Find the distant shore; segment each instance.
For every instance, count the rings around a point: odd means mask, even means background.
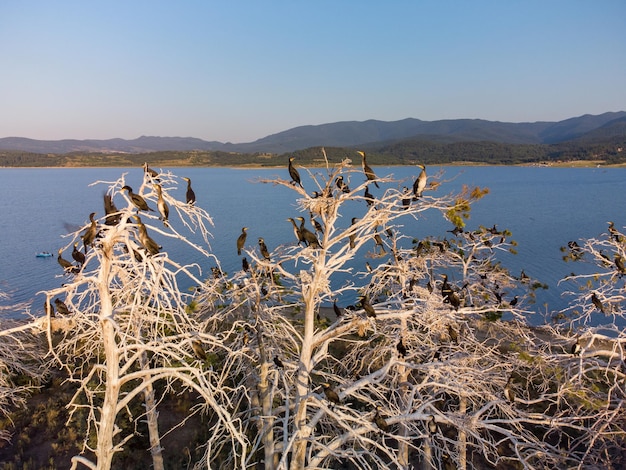
[[[508,165],[506,164],[496,164],[477,162],[466,162],[462,161],[446,163],[440,163],[430,164],[429,166],[447,167],[458,166],[486,167],[493,166],[534,167],[557,168],[626,168],[626,163],[608,164],[600,160],[580,160],[578,161],[536,162],[532,162]],[[255,164],[229,165],[197,165],[179,164],[157,165],[161,168],[224,168],[236,170],[239,169],[267,169],[282,168],[286,165],[259,165]],[[80,166],[74,165],[66,165],[62,166],[0,166],[1,169],[78,169],[117,168],[126,169],[135,167],[142,168],[138,166],[100,165],[95,166],[91,165]],[[372,164],[371,167],[400,166],[405,166],[409,167],[414,165],[391,164],[387,165],[376,165]],[[323,168],[324,165],[308,165],[298,165],[309,168]]]

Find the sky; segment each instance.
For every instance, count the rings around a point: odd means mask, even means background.
[[[298,126],[372,119],[394,121],[411,117],[429,121],[444,119],[471,118],[512,122],[557,121],[581,115],[626,110],[626,0],[484,0],[462,1],[440,0],[372,1],[368,0],[264,1],[169,1],[0,0],[0,137],[18,136],[44,140],[134,138],[144,135],[194,137],[210,141],[245,143]]]

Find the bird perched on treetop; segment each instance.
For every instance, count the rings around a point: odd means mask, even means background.
[[[420,164],[421,165],[416,165],[422,170],[418,176],[413,185],[413,195],[414,200],[422,196],[422,194],[426,186],[427,180],[427,175],[425,170],[425,166]]]
[[[288,171],[293,183],[298,184],[302,189],[303,187],[301,181],[300,175],[297,169],[293,166],[293,161],[296,157],[291,157],[289,158]]]
[[[196,201],[196,196],[191,186],[191,182],[190,178],[185,177],[181,178],[187,182],[186,198],[186,202],[189,204],[194,204]]]
[[[366,157],[365,153],[361,151],[357,151],[362,157],[362,165],[364,173],[368,181],[373,181],[376,187],[379,188],[379,187],[378,183],[374,180],[376,180],[376,176],[372,169],[371,168],[367,163],[366,161]]]
[[[247,236],[247,227],[242,227],[242,230],[240,235],[238,236],[237,241],[237,251],[238,255],[241,255],[241,252],[245,244]]]
[[[122,191],[127,191],[132,203],[140,210],[149,211],[153,211],[153,209],[149,207],[147,203],[144,198],[140,195],[133,192],[133,190],[130,186],[126,185],[122,187]]]
[[[83,235],[81,237],[86,251],[88,245],[92,245],[96,237],[97,233],[97,224],[94,218],[95,216],[95,212],[91,212],[89,216],[90,224]]]
[[[162,192],[162,188],[159,184],[155,184],[154,186],[157,192],[158,199],[157,202],[157,207],[160,214],[161,214],[161,218],[165,226],[168,226],[169,208],[163,197]]]

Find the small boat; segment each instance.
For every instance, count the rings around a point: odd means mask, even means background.
[[[52,257],[53,255],[53,254],[46,251],[35,254],[37,255],[36,256],[36,257],[41,258],[45,258]]]

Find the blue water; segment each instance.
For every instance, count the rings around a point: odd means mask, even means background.
[[[474,205],[467,229],[497,224],[498,229],[509,229],[519,244],[517,255],[503,255],[503,263],[516,275],[522,270],[549,286],[548,290],[538,292],[535,309],[541,312],[559,310],[567,306],[567,299],[561,296],[564,286],[557,286],[558,281],[573,271],[580,272],[580,266],[564,263],[559,248],[569,241],[598,236],[607,230],[607,221],[614,220],[618,227],[626,226],[626,169],[518,167],[444,167],[443,179],[449,180],[438,189],[440,195],[457,190],[464,184],[488,187],[491,193]],[[54,257],[45,259],[35,257],[36,252],[47,251],[54,253],[70,241],[62,235],[85,224],[92,210],[102,216],[102,195],[107,185],[88,186],[97,180],[114,181],[126,172],[126,182],[135,188],[140,186],[143,176],[142,168],[36,169],[5,169],[0,169],[0,211],[3,223],[0,251],[0,291],[11,295],[2,305],[32,301],[37,311],[44,297],[36,292],[57,287],[65,280]],[[223,270],[230,273],[241,268],[241,260],[236,254],[235,241],[244,225],[248,227],[248,246],[256,246],[256,240],[262,235],[270,250],[281,244],[293,243],[293,232],[286,218],[298,216],[295,193],[287,188],[257,182],[259,178],[288,177],[285,169],[173,168],[175,175],[190,177],[200,206],[207,210],[214,222],[210,250],[219,259]],[[433,212],[420,221],[405,220],[404,234],[420,238],[430,235],[446,236],[451,225]],[[410,186],[416,174],[414,167],[376,167],[377,176],[392,176]],[[168,246],[170,257],[182,263],[198,261],[197,254],[185,247]],[[206,276],[215,262],[206,258],[200,262]],[[305,187],[313,189],[305,170],[300,170]],[[182,183],[174,194],[184,200],[185,187]],[[429,166],[428,173],[433,176],[441,169]],[[71,260],[70,250],[64,256]]]

